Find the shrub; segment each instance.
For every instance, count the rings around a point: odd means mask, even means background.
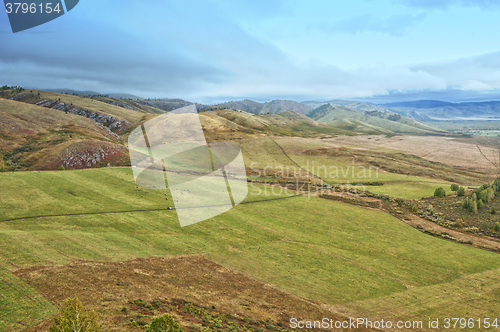
[[[478,209],[482,209],[484,206],[483,200],[481,199],[480,198],[477,202],[477,207]]]
[[[496,209],[493,207],[491,207],[490,212],[492,214],[496,214]]]
[[[61,166],[57,169],[62,171],[65,170],[64,166]]]
[[[49,329],[49,332],[71,332],[75,331],[86,332],[96,332],[100,331],[100,327],[98,323],[98,315],[93,311],[87,311],[82,304],[77,298],[72,299],[67,299],[62,307],[58,316],[54,318],[54,322]]]
[[[418,214],[419,210],[418,212],[418,206],[417,204],[413,202],[414,203],[411,203],[410,207],[411,209],[414,214]]]
[[[444,197],[446,196],[446,192],[442,187],[435,189],[434,196],[437,197]]]
[[[475,214],[477,214],[478,210],[477,202],[476,201],[472,201],[470,209],[472,213],[473,212]]]
[[[452,184],[450,187],[451,191],[455,191],[455,192],[459,190],[459,185],[457,184]]]
[[[4,167],[0,167],[0,172],[5,172],[6,171]]]
[[[465,195],[465,191],[464,187],[460,187],[457,192],[457,196],[459,196],[460,197]]]
[[[173,317],[169,314],[165,314],[154,319],[146,330],[146,332],[183,332],[178,323],[174,321]]]
[[[496,222],[493,228],[495,231],[500,231],[500,222]]]
[[[471,200],[468,196],[464,201],[463,204],[463,208],[466,209],[470,209],[471,205]]]

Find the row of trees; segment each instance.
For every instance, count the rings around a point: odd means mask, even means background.
[[[452,184],[450,188],[451,190],[452,191],[457,193],[457,196],[464,196],[465,194],[465,188],[463,187],[461,187],[457,184]],[[446,192],[444,188],[440,187],[435,190],[434,195],[436,197],[444,197],[446,196]]]
[[[493,184],[485,184],[472,191],[470,195],[466,197],[463,203],[463,208],[468,210],[475,214],[481,209],[488,203],[495,198],[497,194],[500,190],[500,178],[496,178]],[[490,213],[494,214],[497,212],[493,206],[490,210]]]
[[[485,184],[479,187],[474,190],[467,196],[463,202],[463,208],[470,211],[475,214],[481,209],[488,203],[496,197],[498,192],[500,192],[500,177],[495,179],[492,184]],[[465,196],[465,188],[461,187],[457,184],[452,184],[450,187],[451,191],[456,192],[458,197]],[[446,197],[446,192],[444,188],[440,187],[435,190],[434,195],[436,197]],[[491,206],[490,213],[495,215],[496,211],[495,208]]]

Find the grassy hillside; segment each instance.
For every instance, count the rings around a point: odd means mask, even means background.
[[[10,97],[18,101],[33,104],[45,100],[52,100],[70,104],[76,107],[86,109],[95,112],[110,115],[134,123],[140,120],[143,115],[139,112],[125,108],[113,105],[88,97],[78,96],[35,90],[25,90]]]
[[[396,317],[403,318],[419,314],[422,308],[431,307],[433,316],[440,317],[460,314],[469,299],[465,296],[457,297],[456,293],[442,293],[439,302],[427,299],[424,290],[446,284],[461,283],[463,294],[472,293],[476,283],[467,283],[460,280],[479,280],[496,274],[487,272],[500,269],[500,260],[496,254],[428,236],[400,222],[387,214],[342,203],[304,196],[274,201],[267,201],[240,205],[224,214],[190,227],[180,228],[174,211],[159,211],[169,204],[162,191],[145,191],[135,187],[130,169],[116,169],[110,168],[78,171],[0,174],[0,200],[7,202],[0,209],[1,219],[26,216],[94,212],[101,213],[26,219],[0,223],[0,236],[3,248],[0,254],[0,265],[11,269],[18,266],[61,264],[74,259],[107,260],[123,260],[140,257],[206,253],[207,257],[225,266],[297,295],[327,303],[337,309],[355,310],[361,317],[376,315],[374,301],[379,307],[390,306],[394,297],[402,298],[407,294],[413,294],[416,298],[400,302]],[[493,311],[496,304],[488,302],[493,293],[485,291],[484,295],[474,294],[477,302],[483,304],[469,309],[468,315],[481,317]],[[123,208],[129,210],[146,208],[157,211],[143,212],[111,213]],[[262,191],[258,196],[269,199]],[[419,298],[424,302],[415,307]],[[30,183],[27,187],[17,185]]]
[[[287,137],[265,138],[239,141],[245,156],[245,160],[249,176],[256,177],[260,180],[269,182],[280,181],[300,181],[324,182],[331,185],[353,183],[366,184],[366,190],[379,194],[388,194],[392,196],[410,199],[432,196],[435,189],[441,186],[449,187],[450,183],[481,183],[487,176],[472,173],[465,171],[460,167],[455,167],[441,163],[432,162],[416,156],[396,150],[380,149],[363,149],[358,146],[344,147],[338,148],[325,142],[325,140]],[[372,187],[373,182],[378,185]]]
[[[106,166],[108,162],[117,165],[125,163],[128,154],[124,146],[119,144],[119,136],[104,126],[84,117],[60,111],[11,100],[0,99],[0,171],[7,171],[32,169],[56,169],[62,166],[73,168],[70,164],[84,163],[84,167]]]
[[[275,114],[284,112],[289,111],[293,111],[302,114],[306,115],[313,109],[309,106],[304,104],[289,100],[274,100],[270,102],[260,103],[254,101],[248,100],[241,101],[235,101],[223,103],[216,105],[216,106],[234,110],[238,110],[248,112],[254,114]]]
[[[330,124],[341,128],[364,133],[415,133],[422,134],[428,132],[439,132],[440,130],[412,119],[390,112],[383,112],[376,110],[363,112],[343,106],[328,104],[324,104],[311,111],[308,116],[318,121]]]
[[[260,115],[256,115],[228,110],[217,110],[219,111],[205,112],[200,113],[200,120],[205,130],[205,134],[208,140],[229,140],[237,138],[261,137],[262,135],[279,136],[320,137],[342,134],[345,135],[353,135],[354,133],[350,131],[341,129],[325,124],[314,121],[309,118],[298,113],[289,111],[278,114]]]
[[[26,327],[45,319],[49,316],[57,313],[56,307],[47,300],[32,287],[22,280],[1,266],[0,267],[0,331],[13,331],[22,330]]]

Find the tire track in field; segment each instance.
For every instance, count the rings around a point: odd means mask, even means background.
[[[308,173],[314,177],[315,177],[323,182],[323,183],[327,184],[329,183],[325,180],[306,169],[302,166],[295,162],[286,152],[273,138],[269,137],[269,139],[275,143],[275,144],[283,153],[292,163],[299,167],[299,169],[303,169]]]
[[[13,221],[25,220],[43,218],[55,217],[78,216],[94,215],[103,214],[119,214],[124,213],[145,212],[172,211],[186,209],[191,209],[213,207],[228,206],[232,206],[232,204],[222,204],[220,205],[216,205],[193,207],[188,207],[176,209],[175,208],[149,209],[137,210],[115,211],[106,211],[96,212],[78,213],[62,214],[48,215],[44,215],[21,217],[3,220],[0,220],[0,223],[3,223]],[[295,198],[296,197],[303,196],[303,194],[299,194],[291,196],[274,198],[270,199],[254,201],[247,202],[243,202],[237,205],[249,204],[260,203],[272,201]]]

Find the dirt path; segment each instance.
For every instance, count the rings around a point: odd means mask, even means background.
[[[172,208],[164,208],[160,209],[151,209],[139,210],[117,211],[109,211],[93,212],[83,213],[65,214],[45,215],[31,216],[23,217],[1,220],[0,223],[23,220],[42,218],[55,217],[78,216],[94,215],[105,214],[119,214],[123,213],[146,212],[169,211],[175,211],[179,209]],[[296,194],[298,195],[282,197],[256,201],[243,202],[239,204],[248,204],[261,203],[269,201],[273,201],[293,198],[304,195],[302,194]],[[178,208],[181,209],[187,209],[208,207],[231,206],[233,205],[222,204],[220,205],[202,206],[183,208]]]
[[[412,215],[408,218],[403,220],[398,218],[401,221],[417,229],[422,231],[429,230],[442,233],[446,233],[455,238],[461,240],[465,242],[471,242],[472,246],[483,249],[500,251],[500,243],[497,239],[486,237],[481,237],[470,234],[460,232],[443,227],[432,222],[421,218],[415,215]]]

